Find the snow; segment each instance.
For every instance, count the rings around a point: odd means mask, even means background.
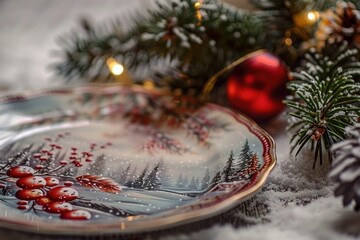
[[[351,207],[347,208],[342,208],[341,199],[333,197],[333,191],[334,187],[327,177],[328,168],[327,164],[314,170],[312,168],[312,159],[313,155],[309,152],[304,153],[296,159],[288,155],[288,135],[282,131],[274,135],[278,145],[277,152],[278,164],[270,176],[265,186],[264,190],[256,195],[257,201],[262,201],[269,206],[270,214],[263,216],[267,219],[266,223],[262,223],[253,218],[254,226],[236,229],[230,225],[216,225],[210,229],[203,229],[197,232],[175,236],[160,238],[164,240],[203,239],[224,239],[271,240],[286,239],[305,240],[322,239],[330,240],[332,239],[337,240],[360,239],[360,214],[352,211]],[[279,119],[269,125],[267,129],[270,133],[283,127],[284,119]],[[237,213],[241,217],[242,213]],[[244,219],[249,218],[245,216]]]
[[[205,227],[190,231],[185,231],[175,234],[170,230],[163,236],[152,236],[147,239],[181,240],[196,239],[203,239],[236,240],[240,239],[253,240],[278,240],[282,239],[303,240],[323,239],[328,240],[341,240],[360,239],[360,214],[353,212],[351,206],[347,208],[342,207],[341,199],[333,197],[334,185],[327,179],[328,165],[317,166],[315,170],[312,169],[313,155],[306,150],[296,158],[289,156],[289,137],[286,132],[286,119],[280,117],[264,127],[274,138],[276,142],[278,163],[266,182],[264,190],[256,194],[256,201],[262,202],[268,206],[270,212],[262,217],[267,221],[252,218],[255,226],[235,228],[228,224],[223,225],[219,222],[212,227]],[[50,77],[53,73],[46,67],[55,60],[49,53],[56,48],[55,38],[68,31],[76,25],[76,19],[85,14],[89,14],[100,21],[119,15],[137,7],[141,4],[148,5],[149,1],[103,0],[100,8],[98,0],[79,0],[75,2],[67,0],[60,1],[38,0],[29,1],[23,0],[3,0],[0,4],[0,43],[4,46],[0,50],[0,69],[2,73],[0,77],[1,85],[10,87],[10,90],[22,90],[54,85],[54,79]],[[0,230],[1,240],[18,239],[29,239],[26,235],[6,230]],[[233,214],[241,217],[242,213],[238,211]],[[33,236],[30,239],[43,239]]]

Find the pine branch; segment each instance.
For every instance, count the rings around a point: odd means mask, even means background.
[[[254,0],[253,4],[260,10],[257,14],[267,26],[264,30],[266,35],[266,48],[278,53],[283,46],[285,37],[290,37],[292,40],[292,45],[297,49],[304,40],[309,40],[312,36],[313,26],[300,26],[296,23],[295,16],[307,11],[322,11],[331,7],[335,6],[336,0],[315,0],[311,1],[305,0]]]
[[[324,53],[320,54],[314,52],[307,54],[305,68],[299,73],[293,73],[294,79],[288,85],[288,89],[292,91],[294,95],[287,98],[286,103],[289,108],[289,114],[292,118],[288,129],[294,129],[295,133],[291,139],[292,147],[291,151],[297,154],[310,142],[315,149],[314,167],[318,158],[322,164],[322,159],[323,147],[328,153],[331,161],[330,147],[334,144],[345,139],[346,135],[344,130],[347,126],[352,125],[357,122],[360,113],[359,100],[360,102],[359,88],[359,84],[353,80],[358,78],[360,74],[360,63],[356,61],[357,50],[349,49],[344,44],[337,52],[333,53],[329,56]]]
[[[204,0],[199,9],[195,4],[199,1],[191,0],[175,0],[170,3],[159,3],[158,10],[151,10],[148,17],[140,17],[130,31],[126,32],[120,31],[120,22],[113,24],[108,33],[102,33],[87,22],[83,22],[84,37],[74,33],[71,39],[65,40],[64,56],[61,62],[55,65],[56,71],[70,80],[81,78],[91,82],[112,80],[105,61],[110,57],[117,59],[134,73],[144,64],[150,67],[158,62],[164,62],[168,67],[172,66],[196,81],[200,81],[200,85],[218,70],[239,57],[258,48],[263,40],[261,22],[255,17],[223,4],[216,0]]]

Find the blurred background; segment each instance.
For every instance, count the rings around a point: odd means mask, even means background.
[[[54,51],[59,49],[57,42],[60,36],[63,36],[79,29],[79,20],[84,17],[91,19],[94,23],[104,23],[112,19],[117,18],[132,16],[155,6],[154,0],[82,0],[73,1],[71,0],[64,0],[60,1],[54,0],[0,0],[0,87],[2,90],[17,91],[29,89],[48,87],[64,84],[49,66],[59,59],[55,56]],[[226,2],[243,7],[250,7],[246,0],[227,0]],[[123,24],[128,24],[125,20]]]
[[[153,6],[154,0],[104,0],[100,1],[96,0],[76,0],[78,1],[66,0],[59,1],[53,0],[0,0],[0,84],[2,88],[6,87],[16,91],[32,88],[46,87],[63,84],[49,67],[57,59],[54,55],[54,51],[59,49],[56,41],[60,36],[70,33],[71,30],[75,31],[79,24],[79,19],[86,16],[96,22],[100,22],[124,15],[128,15],[132,12],[137,12],[141,8],[145,9]]]

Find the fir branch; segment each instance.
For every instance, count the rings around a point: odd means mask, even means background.
[[[353,62],[358,50],[348,49],[343,45],[336,53],[332,53],[330,57],[324,54],[313,52],[305,56],[306,62],[303,72],[297,73],[293,73],[294,79],[288,85],[288,89],[294,93],[294,96],[289,96],[285,102],[289,109],[289,115],[293,118],[288,129],[295,129],[295,133],[291,139],[292,147],[291,152],[296,151],[296,155],[300,152],[307,143],[311,142],[311,144],[315,149],[314,168],[318,158],[322,164],[322,159],[323,147],[328,153],[331,161],[330,147],[334,144],[345,139],[346,135],[344,130],[347,126],[352,125],[357,122],[360,113],[359,100],[360,102],[359,89],[360,85],[354,81],[360,74],[360,66],[359,62]]]
[[[266,48],[277,53],[281,53],[281,50],[284,46],[284,38],[289,37],[292,41],[291,45],[295,47],[297,52],[304,40],[308,40],[312,38],[312,31],[314,30],[314,26],[299,26],[295,20],[295,16],[307,11],[323,11],[336,5],[336,0],[315,0],[311,1],[305,0],[254,0],[253,4],[260,10],[257,14],[267,26],[264,30],[266,35]],[[287,45],[285,48],[290,48]],[[286,54],[290,54],[288,51]]]
[[[151,67],[155,63],[163,61],[168,67],[173,66],[181,72],[200,82],[200,86],[214,73],[239,57],[258,48],[263,40],[262,25],[259,19],[215,0],[204,0],[199,8],[195,6],[196,0],[175,0],[170,3],[159,3],[158,9],[150,11],[148,17],[140,17],[132,28],[125,33],[120,30],[120,22],[113,24],[108,33],[104,33],[87,22],[83,22],[83,29],[86,35],[75,34],[69,39],[62,42],[66,42],[62,61],[55,65],[56,71],[70,80],[80,78],[92,82],[99,81],[112,80],[105,61],[111,56],[121,62],[134,73],[145,64]],[[202,15],[201,19],[197,18],[198,14]]]

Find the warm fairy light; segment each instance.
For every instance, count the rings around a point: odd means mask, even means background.
[[[316,11],[310,11],[307,13],[307,17],[309,21],[314,22],[318,20],[319,18],[319,13]]]
[[[109,69],[111,73],[117,76],[123,73],[124,72],[124,68],[123,65],[118,62],[113,58],[108,58],[106,62]]]
[[[285,43],[287,46],[291,46],[292,44],[292,39],[288,37],[289,38],[285,38]]]
[[[307,15],[308,19],[310,20],[314,20],[315,18],[315,14],[313,12],[309,12]]]
[[[143,84],[143,87],[146,89],[154,89],[155,86],[154,85],[153,81],[149,80],[145,80]]]
[[[196,17],[198,21],[198,25],[200,25],[202,20],[202,16],[200,12],[200,9],[203,1],[201,0],[197,1],[194,5],[194,6],[196,10],[196,12],[195,17]]]
[[[320,13],[318,11],[312,10],[310,11],[304,11],[297,14],[293,15],[293,19],[296,26],[301,27],[307,27],[312,26],[318,21],[320,17]]]

